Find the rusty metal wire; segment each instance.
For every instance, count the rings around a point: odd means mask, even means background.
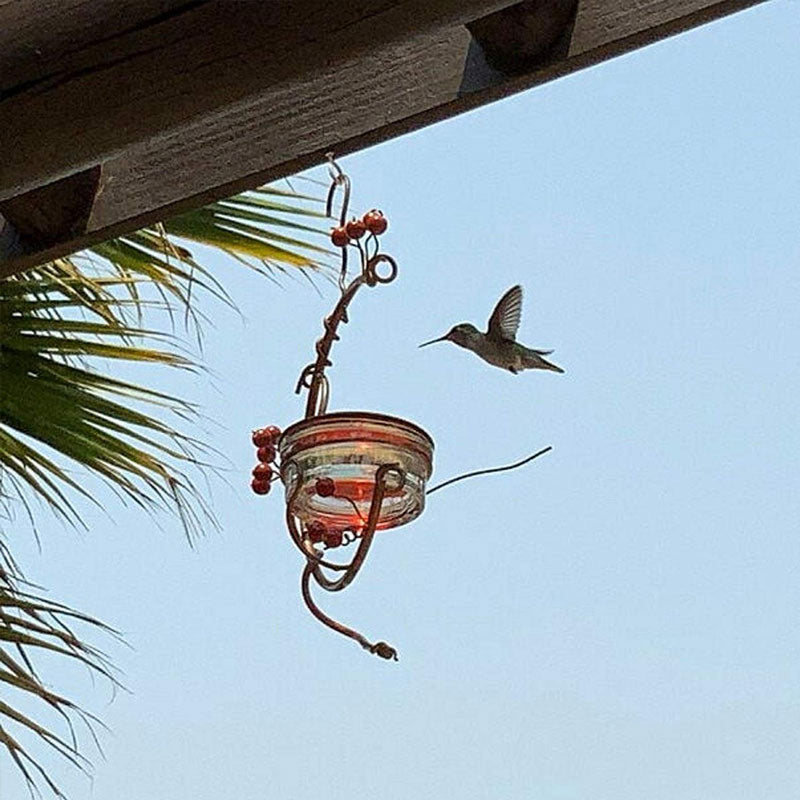
[[[315,548],[303,531],[296,512],[297,500],[303,484],[303,476],[298,465],[293,460],[281,467],[281,478],[287,487],[286,522],[291,539],[307,561],[301,580],[303,598],[311,613],[328,627],[359,642],[364,648],[386,659],[397,658],[396,650],[384,642],[371,643],[358,632],[334,620],[319,609],[311,596],[310,583],[312,579],[326,591],[341,591],[353,581],[364,562],[373,540],[385,494],[387,475],[395,474],[403,487],[406,475],[397,464],[380,465],[376,470],[375,485],[368,515],[365,520],[357,505],[351,502],[363,525],[358,529],[343,532],[342,545],[358,544],[350,564],[341,564],[324,559],[324,552]],[[306,419],[325,414],[327,410],[330,387],[325,371],[331,364],[330,353],[333,343],[339,339],[338,329],[340,324],[348,322],[347,308],[362,284],[371,287],[392,282],[398,274],[397,262],[390,256],[380,252],[379,237],[370,232],[363,243],[357,239],[341,248],[341,263],[338,281],[340,296],[331,314],[323,320],[323,334],[315,344],[316,359],[301,371],[295,390],[298,394],[304,389],[308,390],[305,414]],[[332,153],[328,155],[331,183],[326,202],[326,214],[333,218],[336,195],[341,194],[338,219],[340,227],[345,225],[349,209],[351,189],[350,180],[335,161]],[[359,253],[360,272],[347,284],[348,253],[351,246]],[[327,576],[324,569],[340,573],[335,579]],[[388,272],[378,269],[388,264]]]
[[[286,519],[291,538],[306,558],[306,563],[301,580],[302,595],[309,611],[322,623],[339,633],[353,639],[370,652],[383,658],[397,660],[396,650],[384,642],[372,643],[356,630],[340,623],[323,612],[314,601],[310,589],[311,578],[326,591],[334,592],[343,590],[354,580],[366,558],[376,531],[387,486],[387,478],[393,473],[401,488],[405,482],[405,472],[396,464],[387,464],[379,466],[376,471],[373,495],[366,523],[359,536],[354,533],[348,544],[359,538],[358,548],[349,564],[339,564],[324,560],[321,554],[304,538],[298,525],[296,513],[296,501],[303,484],[302,473],[294,462],[290,462],[285,471],[286,476],[291,471],[295,474],[289,480],[294,483],[287,499]],[[332,580],[323,573],[323,567],[343,573],[337,578]]]
[[[350,201],[351,185],[349,177],[344,173],[336,162],[333,153],[329,151],[326,155],[329,165],[329,172],[332,182],[326,199],[326,216],[333,217],[333,206],[337,190],[341,189],[342,195],[339,218],[339,226],[345,226]],[[342,247],[342,260],[338,282],[340,291],[344,293],[347,273],[347,247]]]
[[[468,478],[515,469],[522,466],[552,450],[552,446],[549,446],[537,452],[514,464],[498,467],[469,472],[447,480],[427,490],[425,495],[430,495],[436,491],[454,483]]]
[[[360,538],[360,532],[353,530],[344,530],[343,535],[342,546],[348,546],[356,541]]]
[[[362,523],[367,523],[363,516],[356,503],[351,498],[345,497],[341,497],[334,494],[333,497],[337,499],[341,499],[344,500],[350,504],[354,510],[357,516],[361,519]]]
[[[321,622],[335,631],[353,639],[369,652],[387,660],[398,660],[397,650],[383,641],[372,643],[365,637],[357,631],[338,622],[327,615],[315,604],[310,592],[310,578],[313,568],[309,561],[304,569],[301,579],[301,590],[303,598],[309,611]]]
[[[324,370],[331,365],[330,353],[333,343],[340,338],[337,331],[340,324],[348,322],[347,308],[360,287],[365,284],[370,287],[391,282],[396,278],[398,271],[397,263],[390,255],[379,252],[380,245],[378,237],[370,233],[363,245],[358,239],[341,248],[341,264],[339,278],[340,297],[332,313],[323,320],[324,334],[315,344],[316,360],[302,369],[294,393],[299,394],[304,388],[309,391],[305,412],[306,419],[326,413],[330,388]],[[326,201],[326,214],[333,217],[333,208],[337,191],[343,192],[338,222],[344,226],[349,208],[351,185],[349,178],[334,160],[333,153],[328,153],[329,169],[332,181]],[[360,255],[360,273],[347,285],[348,249],[353,246]],[[389,264],[389,274],[382,275],[377,269],[382,264]]]

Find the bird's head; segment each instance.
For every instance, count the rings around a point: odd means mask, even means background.
[[[423,347],[436,342],[445,341],[451,341],[460,346],[465,347],[469,347],[470,343],[480,334],[476,327],[469,323],[462,323],[455,326],[443,336],[429,341],[422,344],[418,347]]]

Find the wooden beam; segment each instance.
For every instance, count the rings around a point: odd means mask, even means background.
[[[143,51],[142,29],[120,39],[100,67],[21,90],[0,103],[0,137],[12,136],[13,147],[0,146],[0,198],[24,192],[33,186],[104,161],[97,193],[83,234],[0,261],[0,276],[319,163],[331,148],[340,155],[420,127],[750,6],[762,0],[580,0],[557,39],[558,46],[536,50],[536,57],[507,69],[490,51],[491,35],[474,22],[509,6],[507,2],[456,0],[322,4],[308,0],[299,19],[298,4],[206,3],[181,15],[182,26],[169,19],[158,24],[161,45]],[[184,27],[194,14],[219,14],[221,5],[227,12],[212,31],[219,41],[210,42],[203,30]],[[526,3],[528,13],[547,12],[548,4]],[[252,15],[267,14],[258,28]],[[486,50],[469,34],[468,23]]]
[[[479,46],[488,65],[503,74],[516,74],[535,69],[567,54],[578,7],[578,0],[526,0],[467,24],[467,28]]]
[[[197,0],[64,0],[14,0],[0,3],[0,97],[45,78],[74,72],[82,66],[89,66],[99,58],[103,49],[114,45],[115,41],[187,12],[199,5]]]
[[[297,0],[293,2],[214,2],[197,5],[189,12],[142,26],[91,49],[92,60],[79,51],[69,65],[31,83],[6,88],[0,104],[0,200],[85,169],[126,152],[129,148],[184,130],[187,125],[224,118],[235,124],[237,111],[260,101],[281,86],[353,61],[392,42],[467,21],[508,5],[511,0],[339,0]],[[298,97],[298,111],[305,98]]]
[[[101,174],[101,167],[97,166],[0,202],[0,214],[14,229],[19,237],[18,245],[24,251],[34,252],[47,246],[58,245],[65,240],[85,234],[95,199]]]

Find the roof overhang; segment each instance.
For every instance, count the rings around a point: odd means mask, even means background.
[[[310,0],[246,2],[206,2],[202,0],[21,0],[0,4],[0,277],[320,163],[329,150],[341,155],[424,126],[761,2],[757,0],[531,0],[517,4],[501,0]]]

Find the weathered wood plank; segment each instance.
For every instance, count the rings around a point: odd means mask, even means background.
[[[525,0],[510,7],[469,23],[467,28],[478,43],[489,67],[506,74],[512,74],[531,70],[565,54],[570,42],[579,0]]]
[[[96,61],[114,49],[115,41],[125,38],[130,39],[136,30],[149,27],[199,5],[198,0],[66,0],[0,0],[0,97],[48,76],[68,74],[90,63],[83,53]]]
[[[195,122],[131,146],[104,164],[98,192],[84,235],[3,262],[0,256],[0,273],[17,270],[89,244],[318,163],[331,148],[341,155],[565,74],[756,3],[762,0],[580,0],[569,41],[548,63],[510,77],[489,68],[474,57],[475,44],[459,19],[419,33],[380,40],[378,45],[358,47],[358,24],[336,34],[357,37],[348,48],[337,49],[337,58],[317,41],[308,41],[292,50],[293,59],[309,61],[307,71],[273,71],[271,83],[258,95],[228,108],[226,112],[198,118]]]
[[[507,5],[511,0],[346,0],[335,4],[321,0],[299,0],[291,4],[266,2],[206,3],[179,17],[137,30],[133,37],[140,45],[131,52],[127,37],[109,46],[112,53],[96,65],[43,80],[0,101],[0,199],[29,190],[118,155],[130,147],[183,129],[188,122],[233,113],[235,109],[253,102],[294,77],[309,74],[358,57],[385,44],[479,16]]]
[[[97,166],[86,171],[74,174],[55,182],[0,202],[0,215],[13,226],[20,238],[19,247],[35,250],[85,234],[94,204],[102,168]]]

